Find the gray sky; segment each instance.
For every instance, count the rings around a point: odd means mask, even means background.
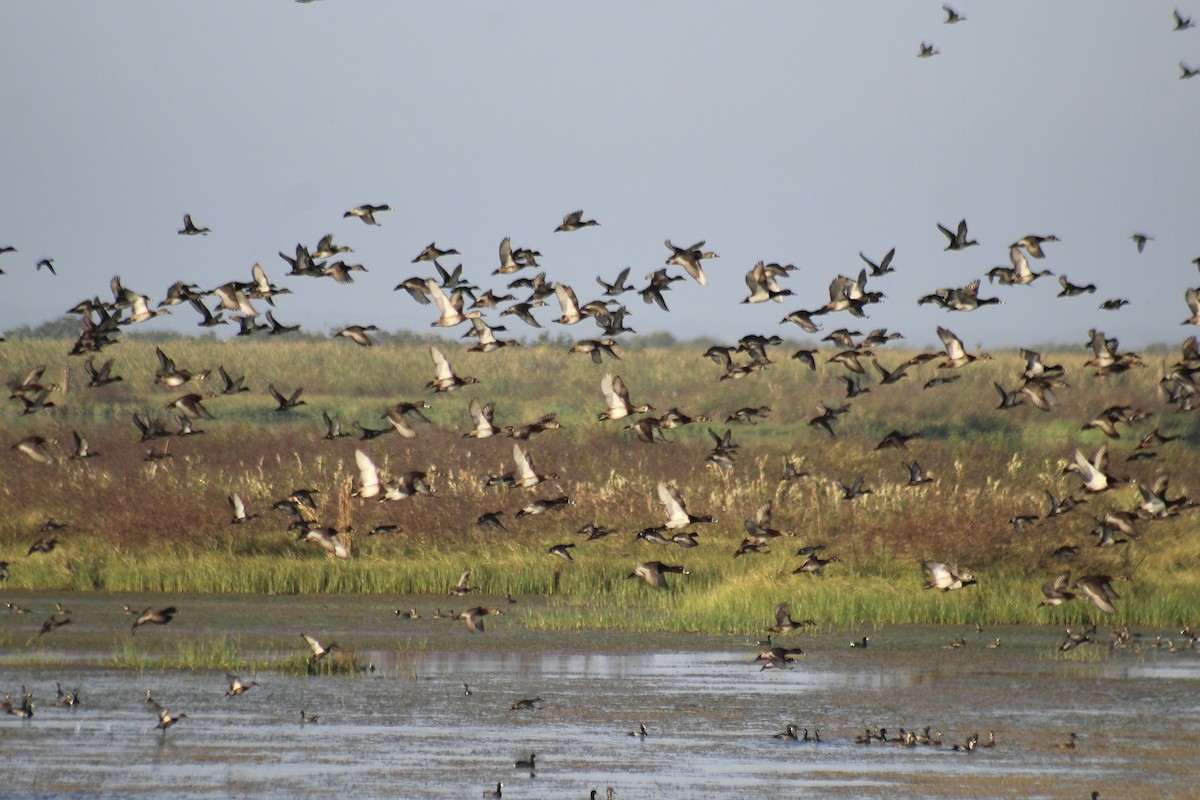
[[[492,275],[501,238],[539,250],[549,279],[573,285],[582,303],[598,294],[595,274],[611,279],[626,265],[638,285],[667,258],[666,237],[683,246],[703,238],[721,257],[706,264],[710,285],[675,283],[668,315],[625,294],[636,330],[733,339],[748,332],[802,334],[778,322],[788,311],[825,304],[829,281],[896,247],[896,273],[868,284],[888,296],[861,321],[840,313],[822,319],[823,328],[897,328],[916,344],[932,343],[938,324],[987,347],[1056,342],[1082,346],[1092,326],[1133,346],[1183,339],[1184,289],[1200,282],[1193,259],[1200,255],[1199,182],[1200,80],[1180,80],[1179,60],[1200,67],[1200,29],[1173,32],[1172,2],[960,2],[966,22],[946,26],[939,2],[646,2],[560,3],[231,0],[200,3],[10,3],[3,10],[4,47],[0,49],[0,243],[20,250],[0,256],[0,330],[55,318],[84,296],[108,298],[111,275],[156,301],[179,278],[210,287],[246,279],[255,261],[296,294],[278,299],[276,317],[321,332],[353,323],[426,331],[435,314],[392,289],[402,278],[431,271],[408,263],[430,241],[462,250],[466,275],[485,288],[504,285]],[[1054,277],[1023,287],[987,286],[980,293],[1006,302],[967,314],[916,306],[916,298],[940,286],[960,286],[1007,260],[1007,244],[1028,233],[1059,235],[1038,266],[1099,287],[1097,294],[1059,300]],[[289,278],[278,255],[332,232],[369,271],[349,287],[325,279]],[[744,306],[744,273],[759,259],[796,264],[785,303]],[[964,216],[982,246],[949,253],[935,223],[951,226]],[[552,233],[564,214],[580,207],[602,225],[572,233]],[[141,328],[199,331],[187,306]],[[341,215],[360,203],[389,203],[376,228]],[[556,306],[539,313],[547,328],[581,338],[598,332],[590,321],[563,330]],[[178,236],[185,210],[214,232],[206,237]],[[1140,256],[1129,237],[1136,230],[1155,237]],[[1118,313],[1096,309],[1110,296],[1132,301]],[[42,257],[54,257],[58,277],[34,269]],[[915,57],[923,39],[938,47],[936,58]],[[506,317],[512,336],[536,332]],[[1200,7],[1179,6],[1200,21]]]

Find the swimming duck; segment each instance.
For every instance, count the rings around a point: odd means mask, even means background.
[[[488,798],[494,798],[498,800],[502,798],[503,782],[497,782],[495,790],[484,790],[481,796]]]
[[[535,769],[535,764],[536,754],[532,752],[528,760],[521,759],[514,762],[513,764],[513,768],[519,770],[527,770],[532,775]]]
[[[796,725],[792,724],[788,724],[783,732],[776,734],[772,737],[779,740],[794,741],[798,740],[798,729]]]

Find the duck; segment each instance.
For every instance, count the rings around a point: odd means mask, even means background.
[[[501,510],[491,512],[486,512],[480,515],[475,522],[476,526],[483,530],[490,530],[507,531],[507,529],[499,518],[505,513]]]
[[[301,636],[307,644],[310,650],[310,655],[309,660],[310,664],[315,664],[327,656],[340,646],[335,642],[331,642],[328,646],[324,646],[315,638],[305,633],[300,633]]]
[[[773,738],[780,740],[790,741],[794,741],[798,740],[798,727],[793,724],[788,724],[783,732],[774,734]]]
[[[165,736],[166,730],[182,719],[187,717],[186,713],[181,713],[174,715],[170,714],[167,709],[159,705],[155,701],[154,706],[157,712],[159,719],[156,729],[161,730]]]
[[[952,231],[939,223],[937,225],[938,230],[949,240],[945,250],[950,251],[962,250],[968,247],[978,245],[978,241],[968,239],[968,228],[966,220],[962,219],[958,224],[956,230]],[[922,43],[920,56],[927,57],[939,53],[932,46]]]
[[[484,625],[483,618],[488,615],[503,615],[504,612],[500,609],[493,607],[486,607],[478,606],[464,610],[458,615],[457,619],[463,621],[469,633],[484,632]]]
[[[670,565],[657,561],[649,561],[639,564],[626,578],[639,578],[645,581],[650,588],[665,589],[669,588],[665,577],[666,573],[676,573],[686,575],[691,573],[680,565]]]
[[[448,594],[454,596],[462,596],[467,594],[472,591],[475,591],[477,587],[469,587],[468,582],[472,572],[470,569],[464,569],[460,575],[459,579],[456,585],[452,588]]]
[[[597,283],[602,287],[604,296],[611,297],[615,297],[629,291],[634,290],[634,286],[626,283],[630,271],[630,267],[625,267],[617,276],[615,280],[611,283],[606,282],[601,277],[596,277]]]
[[[1086,575],[1078,578],[1071,584],[1071,588],[1079,590],[1082,597],[1090,601],[1097,609],[1106,614],[1116,614],[1116,608],[1113,602],[1120,597],[1111,585],[1113,578],[1106,575]]]
[[[298,387],[287,397],[274,388],[273,384],[268,384],[268,390],[277,403],[277,407],[273,410],[277,413],[285,413],[293,410],[301,405],[305,405],[306,401],[299,399],[304,387]]]
[[[350,546],[340,535],[339,531],[330,527],[323,527],[307,522],[295,522],[290,527],[300,528],[296,541],[317,543],[327,554],[342,560],[349,560],[351,556]]]
[[[751,270],[746,273],[745,282],[750,293],[746,298],[740,301],[744,304],[755,304],[770,301],[781,303],[784,296],[791,296],[795,293],[790,289],[781,289],[776,279],[779,275],[786,275],[786,269],[773,264],[771,269],[762,261],[758,261]]]
[[[476,398],[472,398],[468,406],[468,410],[474,427],[468,432],[463,434],[463,438],[470,438],[483,439],[498,435],[501,431],[493,423],[494,403],[482,403]]]
[[[573,548],[576,546],[572,543],[565,543],[561,544],[557,544],[550,547],[546,553],[557,556],[565,560],[570,561],[574,560],[570,552],[569,548]]]
[[[533,698],[527,698],[519,699],[510,706],[510,711],[523,710],[538,710],[544,701],[541,697],[535,697]]]
[[[966,17],[958,13],[955,9],[948,5],[943,5],[942,8],[948,17],[944,20],[944,24],[956,24],[966,20]]]
[[[1078,473],[1083,482],[1083,489],[1088,492],[1096,494],[1108,490],[1117,480],[1105,472],[1108,465],[1108,446],[1102,446],[1097,451],[1090,462],[1077,448],[1074,452],[1073,461],[1064,468],[1063,473],[1072,472]]]
[[[1028,285],[1041,277],[1052,275],[1052,271],[1046,270],[1035,272],[1030,269],[1027,258],[1019,247],[1014,246],[1009,249],[1011,268],[1003,267],[994,267],[988,274],[989,280],[998,279],[1002,285]]]
[[[259,685],[256,681],[243,682],[238,676],[231,673],[225,673],[230,685],[225,697],[234,697],[243,694],[251,688]]]
[[[368,332],[380,330],[374,325],[352,325],[341,329],[333,335],[347,338],[356,344],[362,347],[370,347],[374,346],[374,341],[368,336]]]
[[[453,391],[467,385],[480,384],[479,380],[473,377],[461,377],[455,374],[443,352],[435,346],[430,346],[430,355],[435,367],[435,378],[426,384],[426,388],[431,389],[435,392],[440,393]]]
[[[517,426],[506,426],[501,430],[506,437],[526,441],[536,434],[549,430],[561,429],[562,425],[557,420],[555,413],[548,413],[528,424]]]
[[[514,769],[525,771],[526,770],[532,775],[535,770],[536,753],[531,753],[528,760],[522,759],[515,761],[512,765]]]
[[[777,605],[774,610],[775,624],[767,629],[769,631],[773,633],[784,633],[799,628],[816,625],[815,621],[811,619],[807,619],[800,621],[794,620],[791,616],[789,604],[785,602]]]
[[[628,732],[627,736],[644,739],[648,734],[647,730],[644,724],[639,724],[638,730]]]
[[[194,224],[192,217],[190,213],[185,213],[183,217],[183,228],[177,232],[180,235],[186,235],[190,236],[199,235],[208,235],[212,231],[207,227],[199,227]]]
[[[522,517],[542,514],[567,505],[571,505],[575,502],[565,495],[561,495],[553,498],[542,498],[532,501],[517,512],[516,517]]]
[[[379,224],[376,220],[374,215],[381,212],[390,211],[391,209],[390,205],[384,204],[380,205],[364,204],[348,210],[343,214],[343,218],[356,217],[366,224],[378,226]]]
[[[984,357],[983,355],[978,356],[967,353],[963,346],[962,340],[951,331],[943,327],[937,327],[937,333],[944,346],[946,359],[943,363],[939,364],[939,368],[958,368]]]
[[[604,354],[615,360],[620,360],[620,356],[615,351],[616,341],[610,338],[600,339],[583,339],[576,342],[568,349],[568,354],[588,354],[594,364],[602,364]]]
[[[105,386],[117,382],[124,381],[122,376],[112,374],[113,362],[112,358],[108,360],[98,368],[94,365],[93,359],[90,356],[85,362],[85,369],[89,377],[87,385],[90,389]]]
[[[1065,273],[1059,276],[1059,283],[1062,288],[1057,297],[1071,297],[1080,295],[1086,293],[1095,293],[1097,289],[1096,284],[1077,285],[1070,282]]]
[[[1076,598],[1076,594],[1068,590],[1071,573],[1067,571],[1059,574],[1042,585],[1041,590],[1044,596],[1038,607],[1057,606]]]
[[[1055,235],[1035,235],[1031,234],[1023,237],[1010,245],[1010,248],[1024,248],[1030,257],[1040,259],[1044,257],[1044,252],[1042,248],[1042,244],[1048,242],[1057,242],[1061,240]]]
[[[463,312],[465,296],[461,291],[455,291],[448,298],[436,280],[429,277],[426,281],[427,292],[440,312],[439,318],[431,324],[431,327],[441,327],[445,328],[457,326],[472,319],[480,318],[483,314],[478,310]]]
[[[701,260],[717,258],[717,254],[713,252],[701,252],[706,242],[702,240],[686,248],[680,248],[676,246],[668,239],[663,244],[673,252],[664,263],[681,267],[702,286],[707,285],[707,279],[701,266]]]
[[[164,625],[172,621],[173,617],[178,611],[173,605],[162,609],[147,608],[136,618],[131,627],[131,635],[135,633],[138,627],[148,624],[153,624]]]
[[[482,796],[486,798],[494,798],[497,800],[502,797],[503,787],[503,782],[497,782],[495,790],[483,790]]]
[[[842,491],[842,499],[845,501],[851,501],[868,494],[872,494],[873,490],[864,486],[865,478],[865,473],[859,473],[850,485],[839,483],[839,486]]]
[[[636,414],[641,414],[655,411],[652,405],[647,404],[635,405],[630,401],[629,392],[621,376],[606,372],[600,383],[600,388],[608,408],[597,416],[597,421],[618,420]]]
[[[923,58],[931,57],[940,53],[932,43],[921,42],[919,48],[918,57]],[[963,249],[960,247],[949,247],[946,249]],[[939,223],[939,228],[948,233],[945,229],[942,228]],[[972,242],[969,244],[977,244],[977,242]]]
[[[823,575],[823,568],[829,564],[840,561],[839,557],[833,556],[826,558],[822,558],[814,553],[807,556],[804,562],[797,568],[791,574],[800,574]]]
[[[514,479],[517,487],[530,489],[546,481],[555,480],[559,477],[556,473],[541,474],[536,470],[531,457],[523,450],[519,444],[513,443],[513,457],[515,466]]]
[[[431,242],[413,259],[411,263],[418,263],[426,261],[436,261],[441,258],[450,255],[460,255],[459,250],[452,248],[446,249],[442,249],[437,246],[435,242]]]
[[[928,589],[934,588],[942,590],[943,592],[961,588],[978,582],[970,572],[963,570],[959,570],[957,566],[951,566],[943,562],[927,560],[922,562],[923,567],[928,574],[928,578],[923,588]]]
[[[680,529],[692,524],[717,522],[715,518],[709,515],[693,515],[688,512],[677,487],[664,481],[660,481],[657,485],[657,496],[665,511],[667,518],[665,528],[669,530]]]
[[[228,502],[231,508],[233,516],[229,524],[242,524],[251,520],[257,518],[258,514],[248,514],[246,508],[245,504],[241,496],[236,493],[227,497]]]
[[[923,471],[918,461],[914,460],[912,463],[902,462],[902,465],[908,474],[908,481],[906,485],[909,487],[916,487],[933,482],[933,478]]]
[[[564,216],[561,224],[555,228],[555,232],[567,232],[576,231],[588,226],[597,226],[600,224],[595,220],[583,220],[583,210],[576,210]]]

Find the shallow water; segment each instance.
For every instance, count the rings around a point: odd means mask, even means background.
[[[577,798],[612,785],[618,798],[737,797],[891,798],[938,797],[1085,798],[1095,788],[1106,798],[1195,797],[1200,790],[1195,754],[1200,743],[1200,652],[1151,649],[1155,631],[1143,631],[1141,652],[1091,645],[1082,661],[1058,657],[1059,628],[966,629],[904,626],[788,637],[807,650],[793,669],[759,671],[754,643],[735,637],[630,634],[601,631],[549,633],[524,629],[515,621],[531,601],[523,601],[475,637],[456,624],[429,619],[438,599],[359,597],[144,597],[9,593],[0,599],[30,607],[28,615],[0,614],[0,691],[32,690],[39,705],[32,721],[0,714],[0,745],[10,766],[3,796],[297,797],[304,796],[447,798],[477,797],[503,780],[505,798]],[[230,700],[223,670],[147,672],[96,667],[129,648],[175,654],[182,641],[224,638],[246,653],[270,653],[299,663],[306,653],[299,631],[342,642],[364,672],[313,676],[271,671],[252,676],[262,684]],[[993,730],[997,745],[968,755],[930,746],[857,745],[854,738],[872,723],[896,736],[901,728],[942,730],[947,745]],[[123,602],[139,607],[175,604],[181,612],[169,626],[147,626],[130,638]],[[163,735],[143,699],[147,687],[170,711],[189,715]],[[57,600],[71,608],[73,623],[28,643]],[[821,743],[783,742],[771,738],[789,723],[821,732]],[[80,687],[81,705],[73,710],[52,707],[57,683]],[[515,700],[539,695],[545,701],[538,711],[510,711]],[[510,765],[536,751],[536,778]],[[1072,730],[1080,734],[1076,751],[1056,748]],[[414,606],[422,620],[401,620],[392,610]],[[300,709],[321,716],[317,724],[300,726]],[[872,637],[866,651],[847,646],[864,634]],[[968,643],[955,651],[942,646],[960,634]],[[641,723],[650,731],[644,740],[626,735]],[[984,647],[1000,635],[1000,648]]]

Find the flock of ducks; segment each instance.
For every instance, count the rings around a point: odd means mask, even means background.
[[[665,312],[672,283],[688,279],[706,287],[705,262],[719,258],[703,239],[682,248],[667,238],[665,265],[647,275],[644,288],[630,283],[628,266],[611,281],[597,276],[600,297],[581,303],[574,287],[537,273],[485,291],[469,282],[460,266],[448,271],[439,261],[459,252],[430,242],[412,261],[436,272],[404,279],[394,289],[437,311],[429,326],[443,330],[467,326],[471,352],[490,353],[522,345],[484,317],[490,310],[540,330],[539,309],[558,304],[557,325],[572,326],[591,320],[600,332],[573,342],[568,354],[587,355],[595,365],[621,361],[617,336],[631,332],[620,298],[630,292]],[[121,329],[148,322],[185,304],[197,313],[203,329],[236,323],[239,336],[283,336],[301,329],[277,320],[275,302],[292,291],[272,283],[262,265],[253,265],[248,281],[231,280],[208,291],[178,280],[159,303],[111,279],[112,301],[86,297],[69,310],[82,321],[71,355],[84,358],[88,389],[100,390],[123,381],[113,358],[99,361],[101,351],[118,344]],[[887,367],[878,358],[882,348],[902,335],[882,328],[864,333],[841,328],[823,337],[841,349],[830,356],[816,349],[800,349],[791,356],[800,369],[840,369],[848,400],[908,378],[924,363],[938,362],[924,389],[954,384],[959,370],[992,356],[970,352],[950,327],[936,327],[942,348]],[[1062,498],[1047,491],[1046,518],[1062,515],[1119,486],[1135,485],[1141,501],[1131,511],[1111,509],[1097,519],[1097,547],[1119,546],[1144,535],[1140,527],[1185,512],[1195,505],[1184,495],[1169,496],[1166,476],[1148,482],[1114,473],[1108,445],[1089,456],[1076,448],[1063,471],[1079,478],[1078,490]],[[156,384],[179,395],[163,406],[177,418],[177,430],[150,413],[133,415],[140,442],[195,435],[197,422],[217,420],[215,400],[250,391],[245,379],[216,366],[220,387],[210,390],[211,369],[188,369],[157,347]],[[1024,235],[1007,247],[1008,262],[960,286],[938,287],[917,300],[948,312],[969,313],[1004,302],[999,296],[981,296],[982,278],[1001,289],[1029,285],[1054,273],[1029,266],[1045,258],[1055,235]],[[465,402],[471,425],[462,438],[513,438],[511,472],[486,478],[487,484],[531,491],[560,477],[538,469],[529,441],[562,426],[552,413],[519,425],[496,426],[494,404],[474,396]],[[619,374],[607,371],[598,381],[597,423],[616,422],[646,446],[667,442],[670,430],[713,420],[672,407],[663,413],[634,395]],[[855,277],[839,275],[829,284],[829,302],[790,312],[779,322],[815,335],[820,319],[843,313],[861,320],[885,295],[867,287],[897,272],[893,248],[877,261],[859,254],[866,267]],[[717,522],[712,515],[691,513],[678,486],[664,479],[654,489],[663,516],[636,533],[637,541],[684,552],[700,544],[695,526]],[[1040,607],[1055,607],[1079,599],[1103,615],[1116,615],[1121,595],[1113,587],[1128,576],[1062,570],[1042,584]],[[354,449],[356,482],[351,495],[361,501],[395,501],[436,492],[433,470],[387,475],[367,449]],[[1050,414],[1067,386],[1064,368],[1043,363],[1040,353],[1022,349],[1026,366],[1015,389],[993,384],[1003,413],[1025,405]],[[337,560],[351,559],[354,550],[342,531],[320,524],[315,489],[297,489],[273,506],[289,516],[298,541],[314,544]],[[340,258],[352,250],[328,234],[312,248],[298,243],[292,253],[280,253],[292,278],[327,278],[345,286],[367,268]],[[734,345],[714,345],[704,355],[719,367],[719,381],[734,381],[777,366],[771,355],[783,338],[750,334]],[[1182,413],[1197,409],[1200,345],[1191,337],[1182,344],[1179,359],[1158,385],[1165,404]],[[22,417],[61,412],[56,391],[40,365],[7,382]],[[746,272],[744,304],[780,303],[796,294],[781,284],[796,267],[759,261]],[[1088,332],[1089,366],[1101,378],[1145,366],[1137,354],[1121,350],[1118,340],[1095,328]],[[764,555],[789,532],[773,529],[770,500],[747,516],[734,558]],[[430,404],[420,401],[386,408],[383,429],[353,424],[362,441],[393,434],[408,440],[417,436]],[[458,372],[442,347],[429,346],[431,395],[448,395],[481,382]],[[927,558],[924,588],[948,593],[978,584],[975,574],[961,566]],[[1113,405],[1081,426],[1114,440],[1150,415],[1140,409]],[[502,239],[493,276],[524,275],[539,268],[540,252]],[[669,576],[689,576],[684,565],[651,558],[636,564],[625,576],[653,590],[670,590]],[[10,445],[17,456],[51,468],[65,459],[53,434],[31,434]],[[894,738],[872,725],[856,739],[861,745],[943,746],[941,731],[904,729]],[[817,577],[841,559],[818,544],[796,549],[794,574]],[[736,468],[738,446],[731,435],[709,428],[714,447],[706,462],[720,472]],[[473,634],[485,632],[485,618],[505,615],[501,608],[479,605],[445,615]],[[819,436],[837,439],[839,420],[851,407],[820,404],[809,424]],[[754,659],[763,670],[789,668],[804,650],[771,643]],[[935,224],[950,252],[980,247],[963,219],[952,225]],[[277,414],[289,415],[306,405],[302,388],[266,386]],[[779,603],[766,631],[781,636],[815,624],[811,619],[794,619],[789,603]],[[534,498],[514,514],[517,518],[550,512],[573,503],[568,495]],[[1155,431],[1145,434],[1128,460],[1150,458],[1176,438]],[[722,418],[726,424],[755,425],[773,413],[764,405],[735,409]],[[375,324],[353,324],[334,332],[360,348],[373,348]],[[171,623],[176,607],[137,610],[130,629]],[[365,204],[345,211],[342,217],[378,227],[388,204]],[[902,461],[907,487],[918,489],[937,480],[914,459]],[[32,719],[37,703],[23,690],[19,703],[7,695],[0,709],[18,718]],[[601,225],[578,210],[565,215],[554,233],[570,233]],[[311,669],[339,648],[303,633]],[[788,724],[775,740],[819,744],[820,732]],[[246,524],[257,518],[239,494],[229,495],[230,524]],[[922,434],[895,429],[874,448],[904,450]],[[872,493],[864,472],[840,486],[845,503]],[[1200,286],[1184,292],[1185,325],[1200,325]],[[74,429],[67,461],[97,458],[83,433]],[[1095,624],[1066,632],[1061,651],[1095,641]],[[56,523],[29,548],[26,558],[49,553],[59,544]],[[171,713],[146,693],[162,734],[188,715]],[[1059,274],[1060,298],[1095,294],[1095,284],[1078,284]],[[500,511],[482,510],[475,523],[482,530],[507,531]],[[61,605],[41,624],[38,637],[72,622]],[[991,731],[984,741],[975,733],[950,749],[967,752],[996,745]],[[784,456],[781,488],[811,476]],[[547,554],[571,563],[579,550],[574,542],[559,542],[546,549]],[[214,233],[185,213],[180,236],[208,236]],[[339,420],[322,413],[326,440],[348,437]],[[1044,516],[1024,509],[1009,520],[1018,533]],[[227,697],[236,697],[259,685],[230,674]],[[468,568],[448,594],[461,597],[473,592]],[[589,541],[614,533],[590,522],[577,531]],[[59,689],[55,706],[74,707],[79,693]],[[513,769],[534,775],[536,755],[514,761]],[[1197,638],[1187,628],[1183,646],[1170,639],[1168,648],[1194,650]],[[511,710],[534,710],[543,702],[538,697],[518,700]],[[1138,231],[1130,237],[1141,254],[1154,237]],[[1128,300],[1107,297],[1098,308],[1118,312]],[[1113,647],[1131,646],[1128,628],[1113,634]],[[1175,31],[1191,29],[1193,21],[1175,10]],[[43,258],[35,267],[57,276],[54,258]],[[949,6],[944,6],[947,25],[967,20]],[[932,43],[921,42],[920,57],[940,54]],[[1054,558],[1068,562],[1079,553],[1061,547]],[[0,560],[0,582],[8,580],[13,564]],[[1182,79],[1200,74],[1181,61]],[[501,798],[503,782],[482,795]],[[166,451],[151,449],[147,459],[168,458]],[[648,730],[642,725],[628,735],[645,739]],[[1057,746],[1075,750],[1076,734]],[[873,387],[865,383],[871,369],[880,378]],[[381,526],[370,533],[392,533],[397,526]],[[945,646],[953,650],[966,642],[961,636]],[[302,709],[301,724],[317,722]],[[865,650],[868,636],[851,645]],[[396,615],[419,619],[416,610]]]
[[[1178,8],[1173,11],[1173,32],[1183,32],[1195,27],[1191,18],[1184,15]],[[943,5],[942,9],[946,16],[944,24],[953,25],[966,21],[967,17],[961,14],[949,5]],[[921,41],[917,55],[920,58],[929,58],[942,53],[931,42]],[[1200,74],[1200,66],[1193,68],[1182,59],[1179,63],[1180,79],[1189,79]],[[1144,246],[1146,240],[1152,238],[1142,234],[1133,234],[1140,253]],[[949,231],[945,231],[947,235],[953,237]]]

